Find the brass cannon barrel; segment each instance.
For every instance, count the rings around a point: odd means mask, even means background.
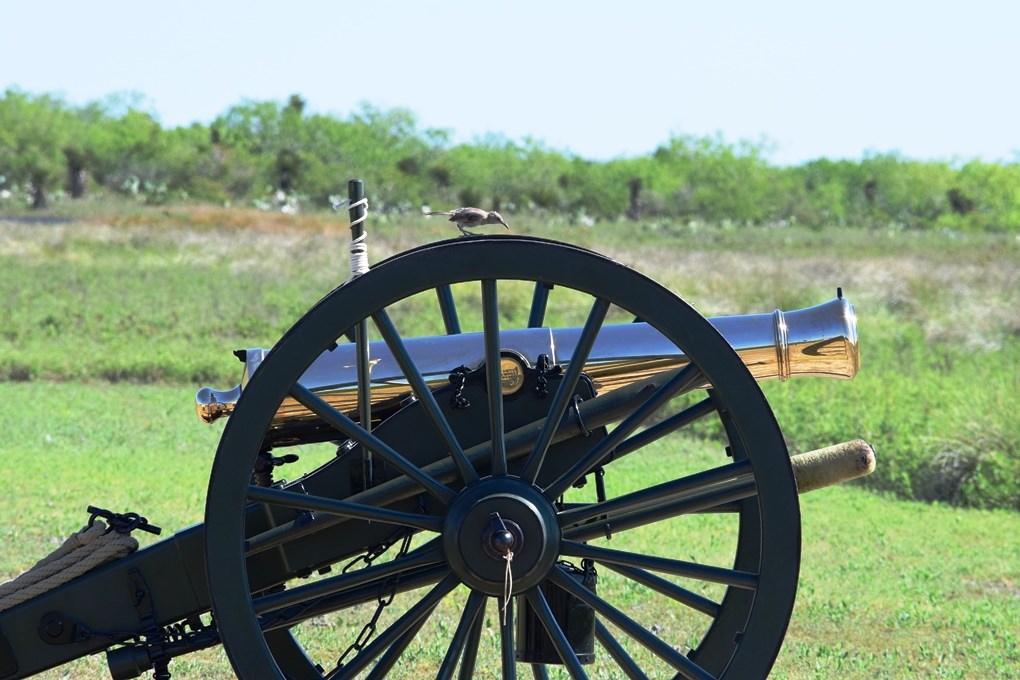
[[[793,376],[853,377],[860,368],[856,317],[853,305],[841,296],[820,305],[794,311],[709,318],[712,324],[735,350],[757,380],[785,380]],[[674,344],[646,322],[603,326],[583,368],[601,394],[649,376],[684,365],[688,360]],[[481,333],[408,338],[404,340],[407,351],[429,385],[435,387],[448,383],[451,371],[461,366],[476,368],[484,359],[484,339]],[[321,353],[302,376],[301,384],[341,411],[356,418],[358,382],[354,346],[345,344]],[[581,332],[581,328],[531,328],[500,331],[500,348],[514,353],[532,367],[544,353],[553,364],[568,365]],[[385,342],[370,343],[371,397],[373,406],[397,405],[411,394],[407,380]],[[196,393],[196,412],[205,423],[230,414],[248,380],[269,352],[264,349],[249,349],[242,354],[245,365],[241,383],[230,390],[219,391],[206,386]],[[303,406],[287,397],[276,413],[274,424],[315,417]]]

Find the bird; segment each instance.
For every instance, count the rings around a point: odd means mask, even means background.
[[[472,207],[461,207],[450,211],[425,211],[426,216],[439,215],[449,216],[449,221],[454,222],[463,235],[467,236],[476,235],[466,229],[489,224],[501,224],[509,231],[509,226],[497,211],[487,211]]]

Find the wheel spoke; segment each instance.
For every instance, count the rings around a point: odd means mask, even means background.
[[[245,544],[246,555],[250,555],[331,527],[346,520],[340,517],[319,515],[308,521],[290,521],[246,539]],[[620,417],[634,399],[628,396],[629,388],[621,388],[608,395],[583,402],[578,406],[584,421],[598,427]],[[418,493],[418,485],[404,476],[385,482],[354,495],[352,500],[367,503],[388,503],[412,497]],[[508,433],[505,438],[508,459],[524,458],[531,451],[545,418],[536,420]],[[457,472],[452,460],[441,460],[425,466],[422,471],[440,481],[452,482],[456,478]],[[490,453],[490,443],[486,441],[471,447],[465,451],[468,460],[475,468],[481,468],[488,464]],[[565,417],[557,429],[553,441],[554,445],[579,434],[576,419]]]
[[[460,671],[458,675],[458,680],[470,680],[474,677],[474,673],[484,620],[484,602],[483,605],[471,626],[464,650]]]
[[[374,565],[266,595],[253,598],[253,606],[256,613],[263,614],[362,586],[384,583],[387,579],[411,570],[441,563],[444,559],[438,539],[434,539],[405,555],[381,564]]]
[[[562,527],[576,526],[597,518],[606,521],[654,506],[662,506],[683,499],[687,500],[692,508],[700,508],[752,494],[754,489],[754,480],[749,461],[739,461],[629,493],[603,502],[588,504],[566,510],[558,515]]]
[[[743,589],[756,589],[758,584],[758,575],[754,573],[692,562],[599,547],[573,541],[563,541],[562,546],[562,555],[591,559],[604,564],[620,564],[709,582],[718,583]]]
[[[384,309],[373,314],[373,319],[383,338],[408,381],[415,395],[450,452],[464,482],[469,483],[479,478],[477,473],[468,461],[460,444],[448,421],[442,413],[433,393],[412,360],[390,317]]]
[[[485,370],[491,432],[491,474],[504,477],[507,473],[507,462],[504,435],[504,421],[503,398],[501,384],[499,324],[499,308],[496,281],[492,279],[486,279],[481,281],[485,361],[486,365]]]
[[[311,619],[361,604],[376,602],[383,587],[391,588],[395,595],[421,588],[433,586],[449,573],[449,569],[443,565],[433,565],[400,572],[399,577],[372,582],[356,588],[343,590],[320,598],[303,601],[291,606],[276,610],[258,618],[260,628],[263,632],[291,628],[298,624]]]
[[[274,630],[265,630],[263,636],[267,645],[279,667],[287,669],[287,680],[322,680],[321,667],[308,654],[304,648],[294,636],[290,628],[282,627]]]
[[[514,608],[514,598],[510,597],[506,603],[505,610],[501,610],[500,617],[501,657],[502,662],[503,680],[516,680],[516,664],[514,642],[515,613]]]
[[[547,304],[552,285],[540,281],[535,283],[534,291],[529,315],[528,328],[538,328],[543,326],[544,322]]]
[[[577,656],[571,647],[562,629],[556,620],[544,595],[538,586],[525,592],[525,597],[534,610],[549,636],[561,660],[566,667],[572,678],[576,680],[587,680],[588,676],[585,672]]]
[[[699,383],[703,377],[701,370],[694,364],[689,364],[678,372],[661,386],[646,400],[621,422],[590,451],[547,487],[544,491],[547,498],[554,499],[562,495],[573,483],[577,478],[585,474],[594,467],[619,444],[638,428],[643,421],[657,409],[671,399]]]
[[[532,668],[533,677],[537,680],[549,680],[549,675],[545,664],[531,664]]]
[[[573,352],[565,374],[561,380],[538,440],[523,469],[522,478],[532,483],[536,480],[555,432],[571,400],[587,359],[608,311],[610,303],[603,299],[597,299],[592,306],[585,324]]]
[[[676,601],[713,618],[718,616],[720,609],[719,604],[709,599],[644,570],[619,564],[604,562],[603,565],[629,579],[646,586]]]
[[[665,436],[694,422],[716,411],[716,405],[709,397],[699,402],[630,437],[614,448],[614,460],[640,449]]]
[[[428,616],[423,616],[394,642],[385,652],[377,663],[366,677],[366,680],[384,680],[427,621]]]
[[[290,395],[332,427],[383,458],[435,496],[445,504],[449,504],[455,496],[454,492],[448,487],[427,474],[383,441],[336,409],[299,383],[295,383],[290,390]]]
[[[637,664],[601,621],[596,618],[596,625],[595,634],[598,641],[607,651],[616,663],[631,680],[647,680],[647,677]]]
[[[447,335],[461,334],[461,329],[451,287],[448,283],[437,286],[436,291],[444,324]]]
[[[640,402],[640,396],[653,381],[643,381],[635,387],[626,387],[581,403],[579,409],[585,423],[598,427],[621,418]],[[297,539],[346,521],[340,517],[319,515],[309,521],[289,522],[246,539],[245,550],[248,555],[271,548],[288,541]],[[416,495],[419,487],[405,476],[387,481],[357,494],[352,498],[368,503],[393,502]],[[507,459],[521,458],[529,454],[544,424],[544,419],[539,419],[506,434]],[[453,482],[457,473],[452,460],[442,460],[425,466],[423,471],[441,481]],[[490,456],[490,446],[487,441],[466,449],[465,454],[475,468],[485,467]],[[566,416],[555,431],[554,444],[580,434],[576,419]],[[580,540],[581,532],[590,532],[585,527],[570,528],[570,537]],[[614,524],[614,531],[622,529],[619,518]],[[604,533],[599,528],[592,535]],[[718,508],[729,508],[721,504]],[[645,523],[643,519],[636,525]]]
[[[474,625],[476,618],[479,618],[488,597],[477,591],[471,591],[466,604],[441,666],[435,680],[451,680],[459,659],[466,648],[466,644]]]
[[[386,649],[433,612],[438,603],[458,585],[459,581],[451,574],[441,581],[420,600],[412,606],[391,625],[384,630],[357,654],[350,663],[327,674],[325,678],[353,678],[365,668]]]
[[[440,516],[399,511],[340,500],[280,489],[250,485],[247,495],[248,500],[300,509],[312,510],[345,517],[379,521],[385,523],[417,528],[435,532],[441,531],[443,520]]]
[[[684,676],[693,680],[714,680],[713,676],[685,656],[657,637],[644,627],[604,600],[576,582],[557,568],[549,574],[552,581],[584,602],[643,646],[679,671]]]
[[[661,521],[685,514],[734,512],[734,504],[755,496],[755,484],[753,480],[748,481],[692,497],[688,497],[630,513],[618,515],[613,518],[611,525],[605,521],[593,522],[564,528],[564,538],[577,541],[586,541],[604,535],[608,532],[615,534],[655,522]]]

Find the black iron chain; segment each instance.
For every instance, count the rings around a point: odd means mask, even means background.
[[[470,402],[463,394],[467,376],[471,372],[467,367],[461,366],[454,370],[449,377],[450,382],[456,386],[456,390],[451,399],[451,406],[455,409],[465,409],[470,407]]]
[[[377,605],[371,618],[363,627],[354,641],[338,658],[336,669],[342,668],[345,661],[352,653],[356,656],[368,643],[375,634],[378,622],[384,610],[393,602],[400,582],[400,574],[398,573],[384,582],[377,600]],[[391,539],[379,544],[350,562],[342,569],[343,574],[360,562],[364,562],[364,568],[369,567],[378,558],[399,541],[401,545],[392,559],[396,560],[407,555],[414,533],[414,529],[401,529]],[[418,495],[416,512],[426,513],[427,509],[423,496]]]

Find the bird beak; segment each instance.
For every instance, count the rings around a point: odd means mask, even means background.
[[[508,224],[504,221],[501,221],[501,224],[508,230],[510,229]]]

